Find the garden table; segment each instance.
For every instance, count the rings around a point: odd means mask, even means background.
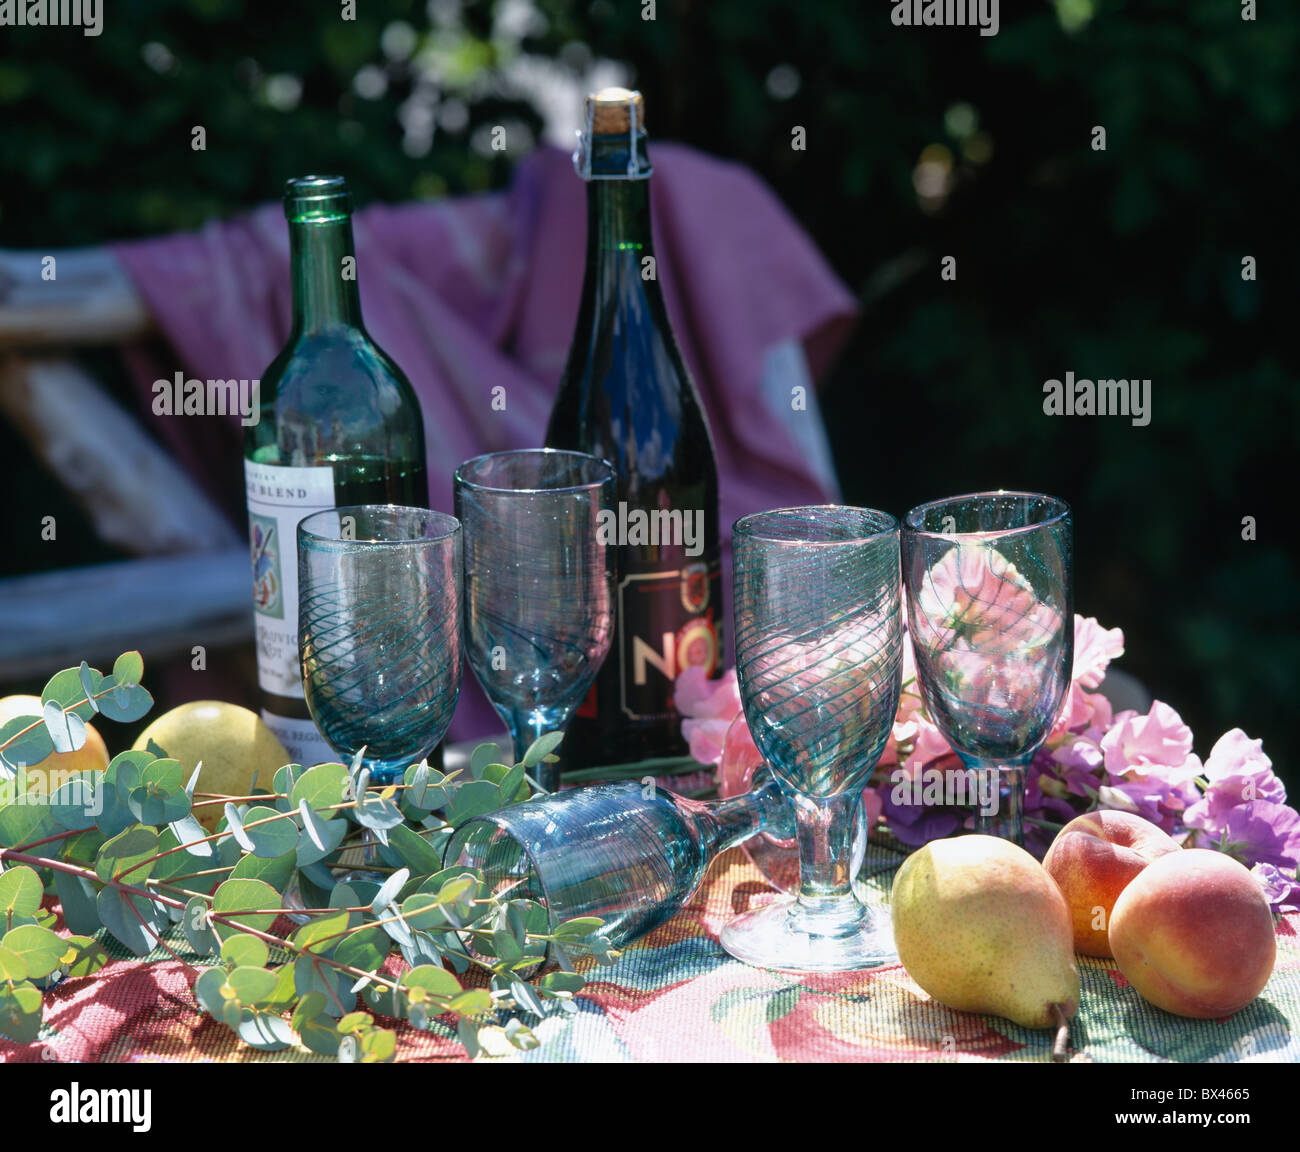
[[[548,1019],[533,1027],[541,1046],[519,1054],[502,1042],[477,1058],[530,1061],[635,1062],[898,1061],[976,1062],[1050,1060],[1051,1032],[1031,1032],[1002,1019],[951,1011],[928,998],[898,965],[844,974],[798,976],[754,969],[728,958],[717,941],[720,928],[730,917],[776,894],[739,847],[716,860],[700,890],[681,913],[626,948],[613,967],[580,964],[589,982],[576,996],[577,1012]],[[199,963],[178,932],[168,941],[188,966],[160,951],[141,962],[110,939],[105,942],[113,961],[94,977],[66,981],[46,995],[46,1025],[38,1042],[24,1047],[0,1040],[3,1061],[321,1061],[327,1059],[297,1048],[264,1054],[243,1044],[222,1023],[198,1011],[191,991]],[[1277,924],[1278,956],[1275,972],[1261,997],[1229,1019],[1205,1021],[1179,1018],[1148,1005],[1109,962],[1079,957],[1082,1003],[1071,1030],[1074,1059],[1101,1062],[1300,1061],[1300,916],[1292,913]],[[383,1020],[398,1032],[398,1061],[458,1061],[467,1057],[454,1039]],[[874,843],[868,850],[865,889],[871,901],[883,903],[902,854]]]

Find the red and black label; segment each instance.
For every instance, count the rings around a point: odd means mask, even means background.
[[[628,574],[619,583],[615,639],[620,677],[618,702],[621,713],[633,721],[676,718],[672,693],[676,677],[684,668],[694,665],[704,667],[709,676],[717,675],[720,659],[720,640],[718,622],[720,576],[718,566],[701,563],[667,571]]]

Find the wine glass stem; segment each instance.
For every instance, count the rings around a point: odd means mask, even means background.
[[[514,712],[510,725],[514,749],[514,763],[521,763],[527,750],[535,740],[554,727],[545,715],[535,711]],[[558,763],[543,761],[528,771],[530,775],[546,792],[555,792],[559,786]]]
[[[975,832],[1005,839],[1024,847],[1023,812],[1025,785],[1025,768],[1018,766],[1003,767],[987,766],[977,770],[988,775],[979,784],[975,820]]]
[[[852,889],[851,850],[858,806],[861,801],[861,788],[852,788],[838,795],[824,798],[795,794],[792,798],[795,811],[800,852],[800,888],[798,900],[805,910],[814,916],[820,913],[842,917],[845,901],[857,903]]]

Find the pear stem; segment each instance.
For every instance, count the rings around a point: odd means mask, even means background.
[[[1058,1062],[1067,1061],[1069,1056],[1069,1032],[1068,1023],[1061,1004],[1054,1003],[1050,1006],[1056,1020],[1057,1029],[1051,1053],[1053,1061]]]

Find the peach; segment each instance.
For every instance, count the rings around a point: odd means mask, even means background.
[[[1110,944],[1120,971],[1146,1000],[1174,1014],[1197,1018],[1227,1017],[1251,1002],[1265,986],[1273,970],[1276,952],[1273,918],[1262,887],[1248,869],[1232,858],[1214,850],[1188,849],[1156,859],[1127,886],[1115,904],[1109,931]]]
[[[1107,930],[1116,900],[1129,883],[1154,860],[1169,853],[1181,851],[1180,846],[1158,826],[1132,813],[1105,810],[1086,813],[1066,824],[1057,835],[1043,861],[1043,866],[1058,884],[1071,911],[1075,950],[1085,955],[1106,958],[1112,957]]]

